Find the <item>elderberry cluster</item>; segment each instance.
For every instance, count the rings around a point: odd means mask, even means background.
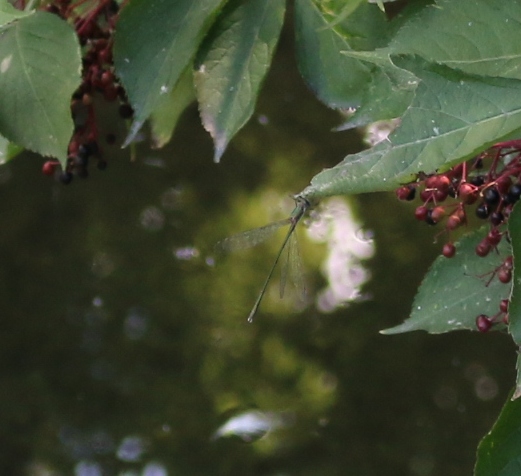
[[[82,47],[82,57],[83,67],[81,84],[72,96],[71,109],[75,125],[75,130],[68,147],[67,166],[57,174],[60,163],[52,159],[43,164],[42,172],[46,175],[56,175],[62,183],[69,184],[75,176],[84,178],[88,176],[88,169],[91,159],[95,157],[98,169],[103,170],[108,166],[101,149],[93,97],[99,97],[109,102],[119,100],[119,114],[124,119],[132,118],[133,112],[124,90],[115,75],[112,54],[113,36],[120,8],[119,4],[114,0],[96,0],[89,9],[80,8],[85,0],[54,0],[44,7],[44,9],[61,17],[73,25]],[[108,144],[113,144],[116,138],[113,134],[109,134],[104,138]]]
[[[443,173],[428,175],[421,173],[414,182],[400,187],[396,192],[398,199],[412,201],[418,196],[423,203],[415,209],[415,216],[419,221],[423,221],[430,225],[445,223],[445,231],[448,238],[442,249],[443,256],[450,258],[456,254],[456,248],[450,238],[451,232],[466,224],[472,207],[476,218],[488,221],[491,228],[475,248],[475,253],[480,257],[484,257],[494,250],[503,238],[508,237],[505,227],[514,205],[521,198],[521,140],[514,140],[499,143],[467,162],[455,166]],[[476,327],[483,332],[489,330],[492,325],[499,322],[508,322],[508,300],[502,300],[498,314],[491,317],[480,315],[476,318]],[[512,278],[512,256],[508,256],[491,274],[490,282],[496,276],[501,283],[509,283]]]

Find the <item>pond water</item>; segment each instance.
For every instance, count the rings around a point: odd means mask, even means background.
[[[288,283],[284,300],[278,298],[280,276],[277,272],[253,324],[246,319],[284,236],[277,235],[259,247],[223,257],[215,254],[213,244],[227,236],[289,216],[293,205],[289,195],[300,191],[314,174],[363,146],[356,132],[331,132],[341,118],[318,103],[302,84],[291,58],[291,44],[285,37],[253,119],[235,139],[219,165],[212,163],[212,143],[199,124],[195,107],[186,112],[171,145],[158,152],[139,144],[134,162],[115,146],[103,146],[110,167],[102,173],[93,167],[89,178],[65,186],[41,175],[42,159],[26,153],[0,168],[1,259],[0,404],[0,473],[7,475],[293,475],[418,476],[471,474],[477,442],[490,429],[513,383],[515,351],[507,335],[463,332],[439,336],[414,333],[384,338],[378,331],[406,319],[415,290],[442,245],[433,245],[434,230],[414,222],[413,207],[398,202],[391,193],[325,200],[300,229],[299,242],[307,291],[304,296]]]

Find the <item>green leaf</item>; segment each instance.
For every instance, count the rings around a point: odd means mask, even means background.
[[[521,128],[521,81],[497,78],[482,78],[462,74],[441,66],[409,62],[406,69],[411,70],[421,81],[416,90],[414,100],[403,116],[400,126],[390,137],[373,148],[347,157],[335,167],[324,170],[315,176],[301,195],[311,201],[334,195],[390,190],[410,181],[420,172],[430,172],[447,168],[468,158]]]
[[[261,84],[269,68],[283,23],[285,9],[284,3],[279,0],[246,0],[241,2],[233,1],[226,6],[204,43],[198,59],[198,65],[194,76],[200,111],[204,127],[212,136],[215,146],[214,161],[218,163],[230,140],[252,115]]]
[[[345,21],[365,0],[344,0],[339,3],[338,0],[327,0],[322,2],[320,6],[324,12],[330,11],[333,18],[328,25],[329,28],[333,27]]]
[[[160,148],[170,141],[173,132],[182,113],[195,99],[195,93],[193,85],[193,71],[191,65],[189,65],[173,89],[161,103],[157,109],[153,112],[150,118],[153,147]]]
[[[187,66],[191,63],[202,40],[224,0],[165,0],[161,1],[133,0],[121,11],[114,42],[114,61],[116,73],[124,86],[131,104],[135,112],[130,134],[126,140],[124,146],[129,144],[151,113],[156,110],[176,84]]]
[[[375,65],[370,80],[363,91],[361,106],[356,111],[343,125],[336,130],[345,130],[365,125],[372,122],[391,119],[401,116],[411,103],[419,80],[413,73],[395,65],[386,50],[368,51],[369,52],[343,51],[348,56]]]
[[[497,246],[498,253],[492,252],[485,258],[478,257],[475,252],[475,246],[487,235],[488,227],[483,227],[464,237],[456,244],[457,250],[456,255],[449,259],[440,255],[434,262],[424,279],[415,298],[410,318],[398,326],[382,331],[383,334],[395,334],[418,330],[424,330],[430,333],[441,333],[464,329],[476,330],[476,318],[480,313],[491,317],[498,312],[500,300],[510,296],[510,286],[502,283],[493,275],[494,271],[511,252],[510,246],[505,238]]]
[[[67,23],[50,13],[37,12],[14,21],[0,31],[0,120],[0,133],[9,140],[38,153],[57,157],[65,165],[68,144],[73,132],[73,124],[70,107],[71,96],[80,84],[81,58],[79,45],[75,32]]]
[[[7,139],[0,135],[0,165],[5,164],[21,152],[23,151],[23,148],[19,146],[8,141]]]
[[[25,11],[19,10],[15,8],[6,0],[0,0],[0,28],[10,23],[15,20],[25,17],[34,13],[34,11]]]
[[[512,295],[510,296],[509,313],[509,330],[515,343],[519,348],[521,345],[521,281],[519,275],[519,265],[521,258],[521,207],[517,203],[508,219],[508,227],[510,236],[512,243],[512,251],[514,267]],[[518,356],[517,367],[517,377],[514,398],[521,397],[521,362]]]
[[[385,38],[386,27],[383,16],[376,6],[364,4],[357,10],[358,16],[350,15],[348,25],[343,23],[334,28],[330,25],[335,23],[334,18],[322,9],[323,5],[311,0],[295,0],[295,27],[297,60],[299,69],[307,84],[322,102],[334,108],[342,108],[357,107],[362,102],[362,91],[371,78],[371,68],[357,59],[343,55],[342,51],[365,47],[370,49],[379,43],[373,37],[380,39]]]
[[[518,476],[521,472],[521,400],[512,401],[509,399],[504,406],[498,419],[491,430],[483,439],[478,446],[477,457],[477,461],[474,473],[475,476]]]
[[[431,62],[437,62],[468,73],[487,76],[521,79],[521,30],[519,26],[521,22],[521,2],[509,0],[438,0],[436,5],[428,6],[404,25],[389,46],[393,53],[416,54]]]

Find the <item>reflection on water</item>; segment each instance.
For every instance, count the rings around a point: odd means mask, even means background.
[[[340,197],[337,197],[322,201],[321,206],[322,210],[309,226],[307,230],[309,238],[318,243],[326,243],[327,253],[321,266],[322,271],[327,280],[328,286],[318,292],[316,299],[317,308],[322,312],[332,312],[338,307],[346,305],[350,302],[370,298],[366,295],[362,297],[361,288],[371,277],[369,270],[364,266],[363,261],[373,257],[375,250],[375,244],[369,231],[361,232],[362,224],[355,218],[348,200]]]
[[[264,436],[269,432],[284,427],[288,427],[291,417],[287,414],[270,412],[250,411],[232,417],[217,429],[212,438],[215,439],[231,436],[237,436],[246,442],[251,442]]]
[[[147,446],[145,441],[141,437],[133,436],[125,437],[118,447],[116,454],[119,459],[126,462],[135,462],[140,460]]]
[[[165,221],[165,217],[162,211],[157,207],[153,206],[149,206],[143,210],[141,214],[140,219],[141,226],[145,229],[149,231],[158,231],[162,229]]]

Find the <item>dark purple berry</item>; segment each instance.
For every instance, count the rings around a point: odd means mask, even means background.
[[[65,171],[60,174],[59,179],[62,183],[66,185],[70,183],[71,182],[73,178],[73,174],[70,172]]]
[[[476,176],[475,176],[470,179],[470,183],[478,187],[484,184],[485,182],[485,177],[482,175],[478,175]]]
[[[507,194],[505,198],[505,201],[510,204],[515,203],[518,201],[521,196],[521,183],[517,183],[512,185],[509,189]]]
[[[91,154],[89,149],[87,145],[85,144],[81,144],[78,148],[78,157],[84,161],[86,161]]]
[[[87,178],[89,174],[87,168],[83,166],[79,166],[75,168],[75,171],[76,175],[82,178]]]
[[[487,188],[483,194],[484,203],[485,202],[490,205],[494,205],[498,203],[500,198],[500,195],[496,188]]]
[[[433,210],[431,209],[430,208],[427,212],[425,219],[425,222],[430,225],[436,225],[437,221],[433,218]]]
[[[504,217],[502,213],[500,212],[493,212],[490,216],[490,220],[492,224],[492,225],[497,226],[501,224],[504,220]]]
[[[119,116],[125,119],[128,119],[132,117],[134,112],[132,108],[129,104],[125,103],[119,106]]]
[[[479,169],[483,168],[483,159],[480,157],[479,157],[475,159],[474,163],[474,167],[475,169]]]
[[[489,217],[490,213],[490,209],[486,203],[482,203],[477,207],[475,212],[477,217],[481,219],[486,219]]]

